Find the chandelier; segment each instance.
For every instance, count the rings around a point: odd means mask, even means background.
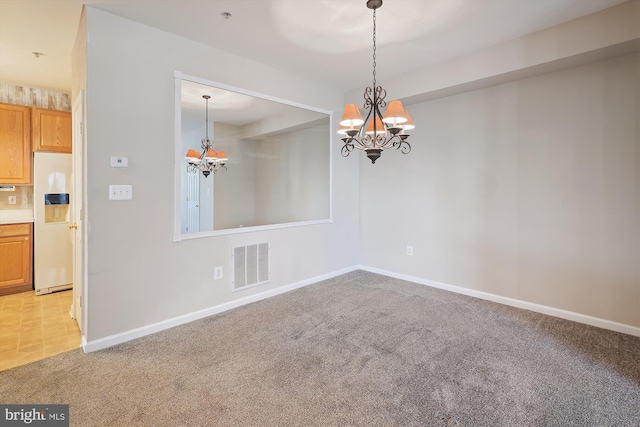
[[[202,154],[193,149],[188,149],[185,157],[189,164],[188,163],[187,171],[193,173],[197,173],[197,171],[201,171],[205,178],[209,176],[211,172],[215,173],[221,169],[227,170],[225,164],[228,159],[225,152],[221,150],[217,152],[213,149],[213,140],[210,139],[208,135],[208,102],[211,97],[208,95],[202,95],[206,103],[206,119],[205,123],[206,127],[205,136],[201,141]]]
[[[364,109],[369,112],[364,120],[356,104],[348,104],[345,108],[338,131],[338,133],[345,136],[341,138],[344,143],[340,153],[346,158],[354,149],[364,150],[373,164],[380,157],[383,150],[390,149],[399,149],[404,154],[411,152],[411,147],[407,141],[409,136],[407,132],[415,127],[410,115],[404,108],[400,100],[395,100],[390,102],[384,116],[380,113],[387,105],[385,100],[386,92],[381,86],[376,86],[376,10],[382,6],[382,0],[368,0],[366,4],[368,8],[373,10],[373,86],[365,88],[364,97]]]

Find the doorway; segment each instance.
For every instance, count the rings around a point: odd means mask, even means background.
[[[85,207],[86,203],[85,190],[85,142],[84,121],[85,113],[83,90],[72,104],[72,178],[70,230],[73,234],[72,258],[73,262],[73,289],[36,296],[34,290],[0,297],[0,322],[2,329],[0,336],[0,370],[7,369],[77,348],[86,342],[86,306],[83,302],[86,291],[86,246]]]

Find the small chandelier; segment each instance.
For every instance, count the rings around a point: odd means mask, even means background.
[[[383,150],[390,149],[400,149],[403,154],[411,152],[411,147],[407,141],[409,136],[407,132],[415,127],[410,115],[404,108],[400,100],[395,100],[390,102],[384,116],[380,113],[387,105],[385,100],[386,92],[381,86],[376,86],[376,10],[382,6],[382,0],[367,0],[367,7],[373,10],[373,86],[365,88],[364,97],[365,101],[363,107],[369,112],[364,120],[356,104],[348,104],[345,108],[338,131],[343,137],[344,145],[341,150],[342,156],[346,157],[355,149],[364,150],[373,164],[380,157]]]
[[[225,164],[228,159],[225,152],[221,150],[217,153],[213,148],[213,140],[210,139],[208,135],[208,102],[211,97],[208,95],[202,95],[206,103],[206,135],[201,141],[202,154],[193,149],[188,150],[185,157],[189,164],[188,163],[187,171],[193,173],[202,172],[205,178],[209,176],[211,172],[215,173],[221,169],[227,170]]]

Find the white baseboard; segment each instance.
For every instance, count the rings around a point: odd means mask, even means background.
[[[363,270],[432,287],[470,296],[502,304],[532,311],[589,325],[618,332],[640,337],[640,328],[634,326],[611,321],[582,314],[529,302],[501,296],[489,293],[420,278],[362,265],[358,265],[357,269]]]
[[[385,270],[362,265],[350,267],[256,294],[198,311],[117,334],[87,342],[83,335],[81,345],[85,352],[92,352],[148,335],[177,326],[197,320],[254,302],[258,301],[360,269],[379,274],[457,293],[536,312],[589,325],[618,332],[640,337],[640,328],[633,326],[556,308],[533,303],[457,286],[429,280]]]
[[[87,353],[99,350],[177,326],[197,320],[254,302],[284,293],[350,272],[354,271],[358,268],[355,266],[314,277],[301,281],[242,298],[201,310],[159,322],[88,342],[83,338],[82,348]]]

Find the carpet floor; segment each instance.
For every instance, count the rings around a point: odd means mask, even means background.
[[[546,426],[640,426],[640,338],[621,334],[362,271],[358,271],[90,354],[77,350],[0,372],[0,403],[69,404],[71,426]]]

